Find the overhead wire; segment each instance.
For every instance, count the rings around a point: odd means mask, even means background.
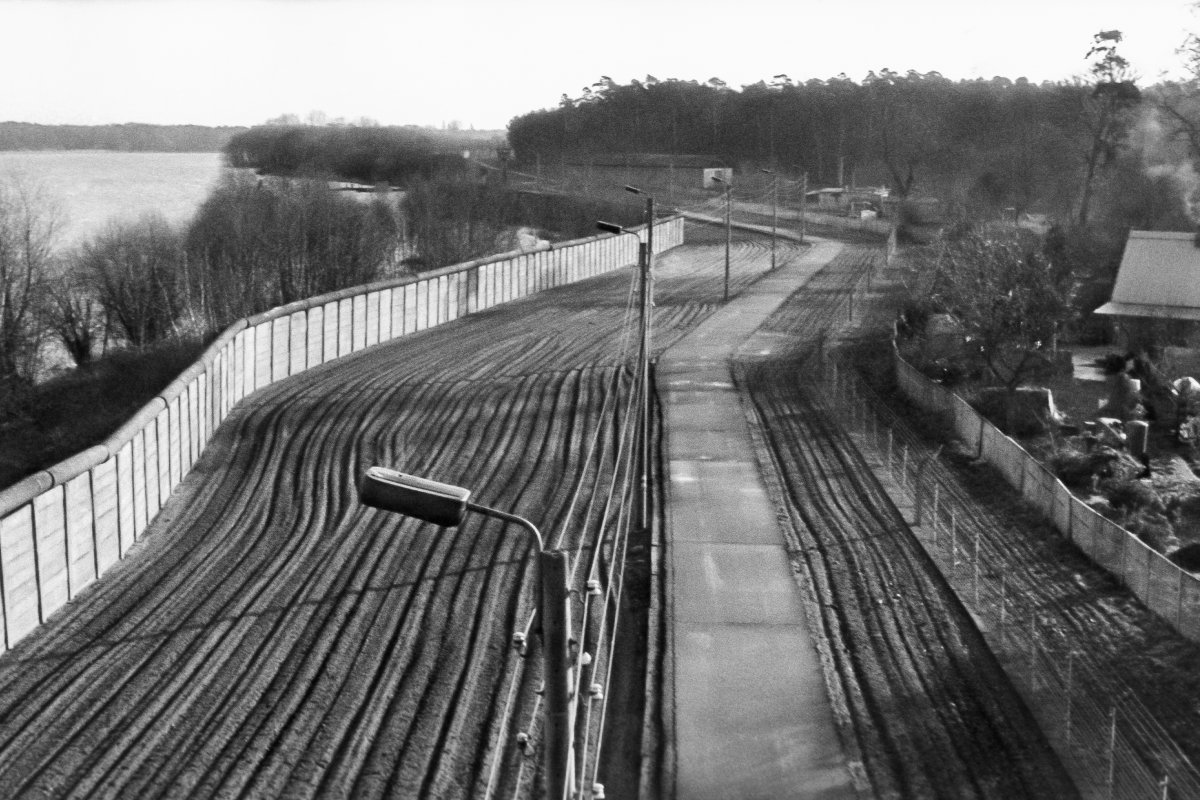
[[[559,547],[571,526],[583,488],[587,483],[586,477],[593,462],[598,473],[600,468],[596,456],[596,448],[602,436],[611,429],[611,402],[618,396],[621,377],[620,366],[626,362],[630,346],[634,301],[639,276],[635,273],[630,282],[616,349],[616,364],[618,368],[614,373],[612,389],[606,394],[600,410],[599,421],[592,434],[583,468],[563,518],[563,522],[554,540],[553,546]],[[521,680],[515,673],[510,684],[500,722],[501,729],[510,724],[518,688]],[[505,755],[498,743],[494,751],[485,796],[490,798],[495,790],[500,765]],[[521,633],[527,647],[537,614],[537,604],[535,604]],[[542,697],[540,693],[535,700],[532,719],[535,723],[540,718]],[[522,784],[527,759],[522,759],[517,774],[517,787]],[[571,574],[572,585],[578,559],[574,559]],[[527,653],[517,653],[516,657],[523,661]],[[620,468],[619,463],[614,466],[614,477]],[[627,423],[629,416],[628,409],[623,416]],[[599,538],[603,536],[602,526]]]

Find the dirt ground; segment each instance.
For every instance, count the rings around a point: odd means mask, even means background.
[[[809,625],[815,631],[844,746],[870,796],[904,798],[1068,798],[1076,792],[1036,723],[951,588],[928,558],[849,438],[823,406],[820,383],[810,377],[818,370],[819,346],[832,347],[840,329],[855,328],[842,302],[844,286],[882,256],[878,248],[852,247],[779,309],[763,327],[793,337],[792,353],[769,360],[748,360],[738,365],[739,384],[747,391],[760,435],[760,462],[787,528],[794,565],[807,598]]]
[[[607,684],[612,705],[585,702],[579,725],[581,772],[627,797],[636,794],[643,750],[647,664],[647,542],[626,537],[620,492],[612,503],[608,488],[623,466],[621,429],[629,396],[631,269],[480,313],[309,371],[249,397],[214,436],[202,459],[129,558],[0,660],[0,794],[6,797],[541,797],[539,658],[531,624],[537,576],[528,541],[518,531],[475,515],[454,532],[364,507],[357,501],[357,479],[368,465],[379,464],[469,487],[478,501],[535,519],[550,546],[572,552],[577,634],[593,658],[580,685]],[[688,246],[658,259],[656,346],[667,347],[721,302],[724,239],[697,229]],[[738,242],[734,252],[731,289],[735,292],[766,269],[768,246]],[[632,555],[625,603],[589,604],[586,580],[595,577],[605,598],[625,582],[608,571],[623,551]],[[516,631],[531,634],[524,659],[509,642]],[[613,627],[621,641],[609,663]],[[532,748],[518,747],[520,733],[529,733]],[[602,739],[598,720],[611,710]]]
[[[585,596],[586,564],[614,564],[620,526],[608,515],[606,487],[620,467],[620,408],[632,389],[620,352],[631,281],[625,271],[492,310],[321,367],[256,394],[220,429],[199,465],[132,557],[0,660],[0,788],[11,797],[535,797],[541,794],[537,649],[522,659],[510,643],[513,632],[530,630],[535,578],[527,542],[496,522],[474,519],[452,532],[363,508],[356,499],[356,478],[367,465],[381,464],[471,487],[476,499],[532,517],[552,544],[578,554],[574,587]],[[792,540],[794,568],[811,589],[809,610],[851,758],[879,797],[964,798],[1072,797],[1073,790],[1028,711],[948,585],[918,548],[851,442],[813,400],[805,382],[804,351],[780,362],[738,364],[773,493]],[[1079,561],[966,465],[949,460],[940,469],[964,470],[963,485],[1020,579],[1013,590],[1114,672],[1141,686],[1174,732],[1200,731],[1200,650],[1176,638],[1101,572]],[[582,721],[584,777],[605,783],[609,797],[654,796],[661,743],[657,741],[657,633],[646,610],[657,589],[644,571],[628,579],[633,599],[619,619],[610,726],[600,738],[595,718]],[[689,244],[659,260],[654,347],[667,347],[720,302],[724,236],[689,228]],[[808,343],[833,322],[846,278],[878,255],[877,247],[857,247],[767,323]],[[736,243],[732,288],[735,293],[765,269],[770,251],[763,238]],[[607,653],[604,615],[593,614],[583,646]],[[531,733],[531,752],[515,744],[523,732]]]

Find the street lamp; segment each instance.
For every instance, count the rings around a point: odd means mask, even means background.
[[[654,215],[654,200],[653,196],[635,187],[626,185],[624,190],[646,197],[647,236],[644,243],[639,235],[640,312],[639,317],[640,342],[638,356],[642,402],[639,410],[638,431],[638,475],[639,489],[635,525],[640,531],[649,528],[649,497],[651,397],[649,390],[650,312],[652,301],[652,282]],[[638,234],[614,223],[598,221],[597,228],[608,233],[637,235]]]
[[[546,550],[537,526],[525,518],[472,502],[469,489],[434,481],[373,465],[364,473],[359,490],[361,502],[368,506],[413,517],[443,527],[457,527],[469,510],[521,526],[531,537],[539,552],[540,613],[543,642],[543,665],[545,696],[545,731],[544,760],[548,799],[561,800],[567,797],[568,784],[574,773],[573,739],[574,717],[570,671],[570,608],[567,552]]]
[[[806,230],[805,231],[806,224],[805,215],[806,207],[807,185],[807,173],[800,164],[794,164],[791,166],[801,173],[800,213],[800,241],[804,242]]]
[[[726,302],[729,298],[730,261],[731,239],[731,183],[718,176],[713,175],[711,180],[725,185],[726,212],[725,216],[726,228],[726,240],[724,274],[724,290],[723,297]]]
[[[771,265],[770,269],[774,271],[776,267],[776,237],[778,214],[778,177],[773,170],[760,168],[761,172],[772,176],[772,227],[771,250]]]

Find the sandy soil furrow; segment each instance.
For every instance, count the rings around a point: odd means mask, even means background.
[[[970,619],[882,493],[848,438],[817,407],[800,377],[814,365],[793,355],[772,362],[744,363],[739,374],[751,396],[763,435],[765,464],[776,471],[785,496],[777,498],[793,521],[796,559],[809,586],[812,610],[827,635],[826,660],[850,716],[843,718],[874,787],[881,796],[966,798],[1070,797],[1074,790]],[[846,284],[836,276],[863,263],[864,255],[851,249],[825,276],[791,299],[767,327],[797,334],[797,352],[812,348],[815,331],[838,323],[840,289]]]

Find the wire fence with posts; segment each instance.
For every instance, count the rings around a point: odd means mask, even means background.
[[[914,533],[972,616],[1085,798],[1200,798],[1200,773],[1134,693],[1071,642],[1050,621],[1055,614],[1067,615],[1067,609],[1041,608],[1021,597],[1009,576],[1003,544],[958,484],[949,480],[937,461],[939,451],[916,434],[848,365],[833,361],[823,374],[825,402],[876,468],[882,480],[914,506]]]

